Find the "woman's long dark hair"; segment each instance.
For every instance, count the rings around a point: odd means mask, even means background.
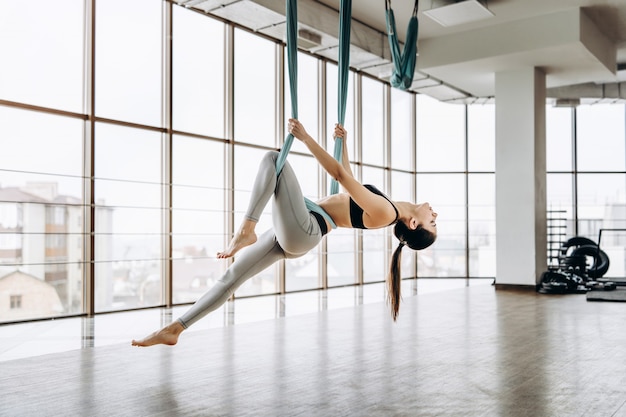
[[[393,254],[387,279],[387,296],[391,309],[391,314],[394,321],[397,319],[401,297],[401,275],[400,270],[402,249],[405,245],[414,250],[421,250],[433,244],[437,236],[420,225],[414,231],[401,221],[398,221],[394,227],[394,234],[400,242]]]

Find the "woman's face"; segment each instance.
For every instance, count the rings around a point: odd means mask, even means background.
[[[433,210],[429,203],[425,202],[426,203],[417,204],[416,207],[415,217],[420,225],[425,229],[431,232],[435,235],[437,235],[437,230],[436,219],[438,215]]]

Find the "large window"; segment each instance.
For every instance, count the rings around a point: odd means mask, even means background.
[[[95,2],[94,10],[83,0],[33,1],[25,5],[7,1],[0,4],[0,51],[4,59],[0,72],[0,320],[6,322],[193,302],[214,283],[233,260],[217,260],[215,254],[227,245],[246,212],[260,159],[283,145],[285,119],[292,115],[283,43],[170,2],[108,0]],[[481,278],[495,275],[495,106],[453,104],[398,90],[365,74],[350,72],[345,121],[348,156],[356,179],[376,186],[394,200],[430,203],[439,215],[436,245],[419,252],[403,250],[402,278]],[[548,209],[565,213],[568,232],[596,239],[600,228],[626,228],[626,122],[624,105],[597,104],[570,109],[547,108],[547,179]],[[243,284],[234,294],[235,298],[384,281],[390,256],[397,243],[391,229],[357,230],[339,228],[324,238],[321,245],[303,257],[277,263]],[[310,134],[332,153],[334,123],[338,121],[337,67],[330,59],[298,52],[298,115]],[[328,194],[330,179],[304,146],[295,140],[289,159],[305,195],[314,200]],[[611,257],[611,276],[624,275],[626,233],[603,236],[603,247]],[[257,227],[259,235],[272,226],[272,203],[266,205]]]
[[[600,229],[626,229],[626,188],[625,107],[621,104],[596,104],[592,105],[582,105],[575,108],[547,108],[547,190],[549,215],[555,223],[563,219],[566,226],[565,235],[558,238],[562,241],[574,236],[583,236],[598,242]],[[626,261],[624,253],[624,247],[626,243],[626,232],[612,231],[604,234],[600,246],[609,256],[611,265],[606,277],[623,277],[626,273]]]

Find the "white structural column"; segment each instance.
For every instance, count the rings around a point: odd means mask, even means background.
[[[498,72],[495,79],[496,115],[496,237],[497,241],[496,258],[496,285],[534,286],[547,265],[546,242],[546,170],[545,131],[546,77],[542,71],[536,68],[530,67]]]

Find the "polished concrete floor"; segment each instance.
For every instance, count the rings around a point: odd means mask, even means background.
[[[0,327],[0,416],[433,416],[626,416],[626,303],[587,302],[585,295],[549,295],[496,289],[488,284],[435,291],[406,290],[398,322],[392,323],[380,292],[373,286],[355,293],[303,293],[293,299],[278,297],[262,308],[259,299],[240,300],[198,323],[173,347],[131,348],[129,339],[144,335],[179,313],[175,310],[148,311],[100,316],[95,319],[68,319]],[[82,322],[79,329],[59,331],[58,323]],[[48,353],[34,347],[36,343],[52,345]],[[27,342],[29,333],[45,333]],[[13,339],[17,347],[3,349]],[[75,338],[75,346],[61,344]]]

